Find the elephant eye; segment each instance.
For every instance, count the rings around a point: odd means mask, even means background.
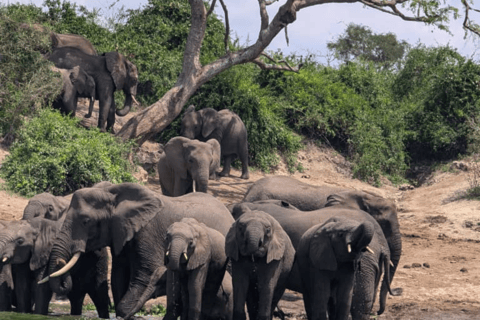
[[[189,242],[189,247],[193,247],[194,246],[194,242],[195,241],[191,240]]]
[[[271,230],[271,227],[266,227],[266,233],[269,234],[270,234]]]
[[[16,241],[17,245],[22,245],[25,241],[25,239],[23,238],[18,238]]]

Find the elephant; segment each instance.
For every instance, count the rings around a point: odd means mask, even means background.
[[[234,221],[230,213],[223,204],[212,196],[201,192],[188,194],[174,198],[158,194],[141,185],[130,183],[124,183],[102,188],[84,188],[74,192],[70,205],[65,214],[66,219],[50,253],[48,271],[50,275],[44,281],[63,275],[73,266],[82,254],[110,246],[112,254],[111,286],[117,316],[128,319],[139,310],[149,298],[166,294],[166,268],[164,264],[166,231],[170,225],[186,217],[192,217],[225,235]],[[56,261],[69,261],[66,265],[59,270]]]
[[[355,220],[349,219],[340,216],[330,218],[323,223],[313,226],[304,233],[299,242],[295,256],[299,268],[302,281],[304,303],[308,319],[327,320],[327,312],[329,320],[347,320],[351,306],[355,272],[362,253],[367,249],[375,233],[373,224],[367,221],[360,223]]]
[[[242,172],[241,179],[249,179],[248,162],[248,148],[247,131],[245,125],[238,115],[227,109],[217,111],[211,108],[205,108],[195,112],[195,106],[190,105],[186,110],[182,118],[180,135],[192,139],[198,139],[202,141],[206,141],[213,138],[217,140],[221,146],[221,155],[224,161],[223,171],[218,174],[221,176],[228,176],[230,173],[230,164],[238,156],[242,164]]]
[[[290,239],[281,226],[271,215],[262,211],[251,210],[246,206],[240,206],[242,213],[231,227],[226,237],[225,244],[225,250],[232,263],[232,276],[234,295],[234,303],[233,320],[245,320],[245,302],[246,302],[250,320],[272,320],[273,312],[285,290],[287,279],[294,263],[295,251]]]
[[[278,221],[290,238],[295,249],[297,249],[301,238],[306,231],[311,227],[318,224],[323,223],[330,218],[338,216],[362,222],[368,221],[374,225],[375,233],[374,238],[369,246],[374,253],[363,254],[359,261],[361,267],[356,269],[355,281],[351,312],[353,320],[362,319],[368,319],[373,306],[379,281],[383,270],[382,266],[386,264],[384,282],[391,295],[399,295],[399,292],[392,292],[388,275],[390,274],[389,267],[390,253],[388,244],[383,232],[379,224],[371,215],[364,211],[347,207],[337,206],[326,207],[315,211],[302,211],[279,205],[277,200],[265,200],[252,203],[245,202],[235,205],[232,211],[232,216],[236,219],[242,215],[243,211],[243,206],[247,206],[252,210],[260,210],[268,213]],[[294,263],[286,288],[302,293],[304,290],[301,284],[300,270],[297,262]],[[386,297],[380,297],[380,311],[385,309]]]
[[[96,87],[95,82],[92,76],[88,75],[80,66],[76,66],[71,69],[60,69],[52,66],[52,71],[57,72],[61,74],[63,83],[62,92],[53,102],[53,107],[60,110],[63,114],[75,117],[77,106],[77,102],[79,97],[89,98],[90,102],[89,108],[93,109],[94,101],[95,103]]]
[[[115,122],[115,114],[119,116],[125,116],[130,110],[132,105],[135,100],[138,78],[138,74],[137,67],[118,52],[110,52],[106,53],[101,56],[94,56],[86,54],[82,51],[76,48],[70,47],[62,47],[54,50],[48,59],[54,63],[57,68],[71,69],[79,65],[83,70],[95,80],[96,89],[96,93],[95,97],[99,100],[99,112],[98,127],[103,131],[113,130],[113,126]],[[125,94],[125,99],[124,108],[120,110],[116,110],[114,98],[114,92],[121,89]]]
[[[400,228],[396,206],[393,201],[373,194],[355,190],[348,190],[331,194],[327,199],[326,207],[337,206],[343,206],[362,210],[370,214],[378,223],[381,227],[389,247],[391,263],[389,278],[392,282],[400,260],[402,251],[402,244]],[[383,282],[380,294],[380,299],[386,299],[388,289]],[[402,288],[395,288],[394,291],[399,296],[402,292]],[[380,309],[379,314],[383,313],[384,309]]]
[[[206,142],[202,142],[198,140],[191,140],[187,138],[178,136],[173,138],[165,145],[157,166],[159,175],[159,180],[163,194],[169,196],[179,196],[194,191],[193,184],[195,183],[196,191],[207,192],[209,179],[215,179],[215,175],[220,163],[220,145],[217,140],[211,139]]]
[[[32,301],[35,307],[34,312],[38,314],[47,314],[50,300],[52,296],[52,291],[49,284],[40,284],[36,282],[46,275],[46,269],[51,248],[64,219],[56,221],[38,217],[27,220],[9,221],[4,229],[0,229],[0,254],[2,267],[14,265],[12,274],[13,282],[12,288],[15,293],[17,312],[32,312]],[[71,270],[71,275],[73,282],[68,292],[63,292],[70,300],[72,315],[81,315],[84,297],[88,293],[94,303],[101,318],[109,318],[108,308],[109,304],[107,275],[108,261],[107,253],[105,249],[101,251],[83,256],[76,268]],[[94,272],[86,268],[95,264]],[[54,263],[63,263],[60,260]]]
[[[331,194],[342,190],[343,189],[322,185],[324,186],[316,186],[308,184],[288,176],[273,176],[260,179],[251,185],[244,196],[243,202],[256,202],[254,201],[273,199],[283,200],[303,211],[310,211],[319,209],[324,207],[327,201],[327,197]]]
[[[70,203],[70,200],[60,196],[55,196],[49,193],[44,193],[38,194],[31,198],[28,203],[24,210],[22,219],[27,220],[32,218],[37,217],[45,218],[51,220],[59,220],[63,215],[66,209]]]
[[[164,320],[176,320],[181,310],[181,319],[197,320],[210,317],[204,312],[213,308],[204,306],[214,306],[224,277],[227,264],[227,258],[225,254],[225,237],[218,231],[209,227],[193,218],[184,218],[179,222],[175,222],[168,228],[165,245],[166,250],[164,261],[167,268],[167,311]],[[229,314],[217,315],[219,318],[228,319],[232,318]]]

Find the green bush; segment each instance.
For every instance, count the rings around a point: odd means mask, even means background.
[[[120,143],[109,134],[101,133],[96,129],[87,130],[77,125],[79,120],[61,116],[59,112],[46,109],[41,111],[37,117],[25,123],[19,132],[17,141],[11,146],[10,153],[0,169],[0,175],[5,179],[8,189],[26,196],[31,196],[41,192],[49,192],[55,195],[64,195],[84,187],[88,187],[100,181],[111,181],[112,183],[131,182],[135,181],[131,173],[133,169],[126,157],[131,150],[132,145]]]

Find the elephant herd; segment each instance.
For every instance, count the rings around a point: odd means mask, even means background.
[[[160,194],[135,183],[113,184],[106,182],[78,190],[70,197],[57,197],[44,193],[32,198],[25,209],[22,221],[0,221],[0,311],[11,310],[13,304],[17,311],[46,314],[52,293],[66,295],[70,301],[72,314],[79,315],[84,297],[88,292],[101,318],[108,318],[109,297],[107,280],[109,260],[106,249],[111,248],[111,291],[117,318],[130,319],[139,311],[147,300],[163,295],[167,296],[166,320],[183,319],[204,319],[245,320],[247,311],[250,319],[272,320],[274,310],[286,288],[302,294],[308,319],[369,319],[378,293],[380,315],[385,309],[388,294],[399,295],[402,290],[389,288],[401,256],[401,239],[395,204],[390,200],[362,191],[313,186],[286,176],[272,176],[257,181],[250,187],[241,203],[226,206],[214,197],[204,192],[189,193],[175,197]]]

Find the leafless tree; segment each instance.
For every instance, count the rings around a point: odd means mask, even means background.
[[[291,66],[284,61],[276,61],[263,51],[281,31],[296,20],[296,15],[299,10],[318,5],[330,3],[352,3],[359,2],[367,6],[407,21],[414,21],[432,24],[444,29],[446,28],[443,23],[448,21],[448,15],[457,9],[447,5],[441,6],[442,0],[431,1],[427,0],[284,0],[284,4],[280,6],[274,17],[270,20],[266,7],[280,0],[258,0],[259,8],[258,8],[261,19],[259,35],[254,44],[236,51],[229,51],[228,43],[229,39],[229,29],[228,10],[223,0],[218,0],[224,12],[226,29],[225,36],[225,54],[217,60],[205,65],[200,64],[200,53],[205,34],[207,18],[213,11],[217,0],[213,0],[208,7],[203,0],[189,0],[191,8],[191,26],[184,53],[182,70],[174,86],[158,101],[140,112],[128,121],[116,135],[124,140],[133,139],[140,145],[156,133],[161,131],[179,115],[188,99],[193,95],[198,88],[221,72],[233,66],[250,62],[257,64],[260,68],[298,72],[300,66]]]

